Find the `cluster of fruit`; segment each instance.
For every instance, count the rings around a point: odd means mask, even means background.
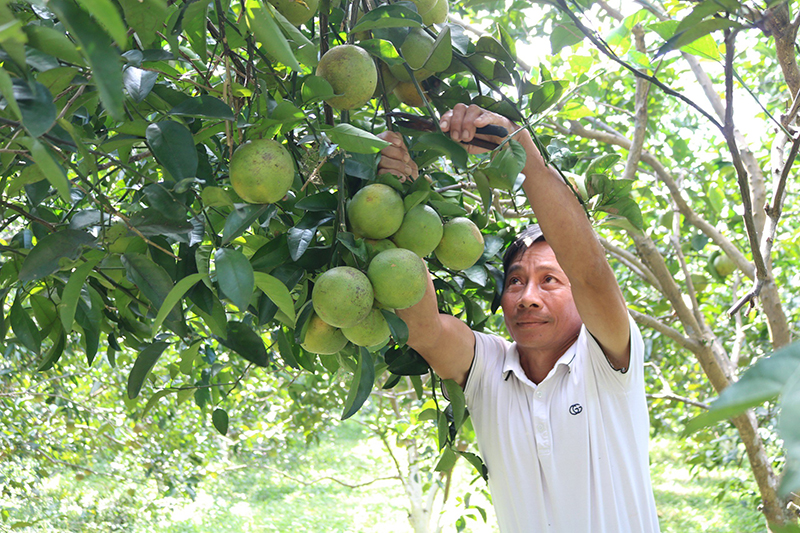
[[[341,266],[330,269],[319,276],[312,292],[312,302],[314,310],[302,345],[307,351],[320,354],[332,354],[341,350],[348,342],[371,349],[380,348],[389,341],[390,330],[381,310],[405,309],[418,303],[424,296],[427,286],[427,269],[422,259],[432,253],[446,267],[459,270],[471,267],[482,255],[484,248],[483,237],[475,224],[467,218],[457,217],[444,224],[434,209],[424,204],[417,205],[405,212],[402,196],[389,185],[374,183],[361,188],[348,203],[347,212],[349,227],[353,234],[365,240],[370,260],[365,273],[351,266]]]
[[[433,253],[442,265],[453,270],[471,268],[484,252],[483,238],[477,226],[468,218],[456,217],[444,224],[436,211],[426,204],[418,204],[406,209],[402,195],[390,186],[382,183],[371,183],[359,189],[347,203],[347,217],[350,231],[357,237],[364,239],[370,260],[365,273],[352,266],[340,266],[327,270],[317,278],[312,294],[313,314],[308,325],[303,346],[308,351],[320,354],[331,354],[340,351],[349,341],[356,345],[375,349],[389,341],[390,331],[381,309],[405,309],[421,301],[427,287],[427,269],[422,259]],[[294,166],[291,154],[278,142],[268,138],[244,143],[232,155],[230,165],[230,177],[233,188],[240,197],[250,203],[273,203],[283,198],[291,187],[294,175]]]
[[[424,101],[412,77],[419,83],[439,72],[445,71],[450,65],[452,58],[452,49],[448,42],[446,46],[437,46],[434,37],[423,28],[411,28],[403,40],[399,50],[404,61],[390,65],[380,62],[380,70],[383,86],[378,88],[378,68],[369,53],[358,45],[346,44],[336,46],[327,51],[320,60],[316,70],[316,75],[326,80],[332,87],[335,96],[324,99],[330,106],[340,110],[348,110],[358,108],[383,91],[394,93],[400,101],[410,106],[420,107],[424,105]],[[444,22],[447,16],[447,0],[421,0],[417,4],[425,24]],[[429,3],[431,7],[424,14],[421,10],[427,8]],[[426,15],[431,13],[431,18],[427,20]],[[437,6],[444,5],[443,11]]]

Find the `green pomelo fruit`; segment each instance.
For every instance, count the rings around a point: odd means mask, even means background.
[[[425,264],[415,252],[401,248],[397,248],[381,252],[370,262],[367,272],[369,279],[372,283],[376,300],[386,307],[394,309],[403,309],[413,306],[421,300],[427,288],[427,276]]]
[[[352,327],[341,329],[347,340],[358,346],[371,347],[379,345],[386,342],[390,336],[390,331],[387,323],[380,310],[373,308],[364,320]]]
[[[419,28],[412,28],[401,46],[401,50],[403,57],[412,69],[417,70],[423,67],[430,54],[434,47],[435,39],[423,30]]]
[[[344,348],[348,341],[342,330],[328,324],[315,314],[312,313],[303,343],[301,345],[306,351],[322,355],[329,355],[337,353]]]
[[[737,267],[735,263],[724,253],[720,253],[713,261],[713,266],[716,271],[720,277],[724,278],[736,271]]]
[[[412,251],[422,258],[430,254],[438,246],[443,234],[443,224],[439,216],[434,209],[427,205],[419,204],[406,213],[400,228],[391,238],[398,247],[407,249]]]
[[[411,0],[416,5],[418,13],[421,14],[430,10],[435,4],[437,0]]]
[[[231,157],[229,171],[231,184],[238,195],[247,202],[255,204],[273,203],[279,201],[287,194],[294,180],[295,171],[293,158],[284,146],[276,141],[269,139],[261,139],[247,142],[239,146]]]
[[[411,82],[398,82],[392,93],[403,103],[412,107],[424,107],[425,103],[417,90],[416,86]],[[428,98],[427,94],[424,95]]]
[[[377,240],[373,239],[365,239],[366,248],[367,248],[368,259],[371,261],[376,255],[385,250],[397,248],[394,242],[388,239],[381,239]]]
[[[386,184],[373,183],[362,188],[352,197],[347,207],[347,214],[353,231],[364,238],[375,239],[383,239],[389,237],[397,231],[402,223],[404,212],[403,200],[399,193]]]
[[[332,48],[322,56],[316,70],[316,75],[321,77],[330,83],[336,96],[330,98],[325,101],[335,109],[346,110],[362,107],[372,96],[377,86],[377,69],[373,60],[367,51],[356,45],[340,45]]]
[[[330,269],[318,277],[312,292],[312,303],[314,310],[321,319],[331,326],[342,328],[355,326],[368,315],[373,305],[373,289],[367,276],[356,268],[345,266],[341,266]]]
[[[385,63],[381,62],[380,67],[380,71],[383,85],[377,84],[374,95],[372,96],[377,97],[384,93],[380,92],[384,89],[386,94],[390,93],[397,87],[399,80],[392,73],[389,66]]]
[[[272,5],[293,25],[298,26],[304,24],[308,21],[316,14],[320,0],[269,0]]]
[[[434,24],[442,24],[446,21],[449,14],[449,5],[447,0],[437,0],[431,9],[423,13],[421,13],[423,24],[427,26]]]
[[[402,55],[408,65],[414,71],[414,77],[419,81],[425,79],[433,74],[432,70],[423,68],[429,55],[433,49],[435,41],[432,37],[422,30],[418,28],[414,28],[409,32],[400,49]],[[401,82],[411,82],[411,77],[406,69],[403,63],[389,67],[392,74]]]
[[[691,274],[691,281],[696,293],[703,292],[708,286],[709,282],[705,275],[701,274]]]
[[[445,267],[455,270],[464,270],[474,265],[484,252],[484,241],[479,229],[472,221],[464,217],[457,217],[445,223],[441,241],[434,251],[437,258]]]

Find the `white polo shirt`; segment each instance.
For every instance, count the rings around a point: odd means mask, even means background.
[[[489,485],[501,532],[610,533],[648,533],[660,531],[650,480],[648,450],[649,422],[644,386],[642,336],[631,318],[631,357],[629,369],[624,373],[613,369],[596,341],[583,327],[577,340],[558,361],[546,378],[538,386],[527,378],[520,364],[516,344],[499,337],[476,332],[475,357],[464,389],[481,454],[488,469]]]

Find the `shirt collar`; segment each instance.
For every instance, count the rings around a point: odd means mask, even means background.
[[[513,342],[508,347],[505,354],[505,359],[502,372],[507,380],[509,372],[514,374],[520,381],[534,388],[538,386],[527,377],[521,365],[519,355],[517,348],[517,343]],[[572,367],[575,362],[577,350],[577,339],[565,352],[558,360],[543,382],[550,378],[557,370],[561,366],[567,367],[568,372]]]

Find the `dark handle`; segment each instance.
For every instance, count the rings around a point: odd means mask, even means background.
[[[480,127],[476,129],[476,133],[501,137],[505,137],[508,135],[508,131],[505,127],[494,125],[487,125],[489,126]]]

